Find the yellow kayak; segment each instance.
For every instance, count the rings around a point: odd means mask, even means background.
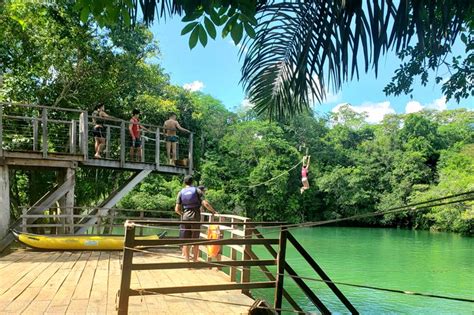
[[[18,241],[32,248],[46,250],[123,250],[124,240],[124,236],[113,236],[71,235],[58,236],[52,235],[41,235],[26,233],[21,233],[13,230],[12,232]],[[159,235],[154,235],[139,237],[136,239],[155,240],[164,237],[165,232]]]

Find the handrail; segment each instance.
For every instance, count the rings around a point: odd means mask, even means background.
[[[286,271],[304,293],[318,309],[323,314],[331,314],[331,312],[304,281],[288,263],[285,259],[285,251],[281,252],[282,247],[286,249],[286,241],[288,240],[297,250],[310,265],[313,269],[324,281],[352,314],[360,314],[344,295],[324,272],[314,260],[288,230],[283,227],[280,232],[280,252],[275,251],[273,247],[269,245],[265,245],[265,247],[274,258],[278,258],[278,264],[277,291],[275,294],[275,307],[277,310],[281,308],[282,298],[286,297],[283,290],[284,272]],[[264,239],[264,236],[255,228],[252,233],[260,239]],[[291,305],[291,301],[287,299]]]
[[[15,152],[14,158],[22,158],[16,152],[22,152],[25,158],[39,158],[56,160],[57,156],[53,154],[71,154],[71,160],[89,166],[120,168],[140,169],[135,163],[146,163],[143,168],[167,172],[175,172],[181,174],[193,172],[193,152],[194,132],[181,136],[180,141],[176,143],[177,162],[164,163],[160,162],[165,148],[159,148],[166,142],[164,136],[168,130],[176,130],[171,128],[141,122],[135,123],[116,117],[101,117],[104,123],[104,129],[105,146],[100,160],[91,158],[96,154],[92,148],[93,117],[85,110],[28,104],[0,102],[0,156],[14,156],[9,152]],[[142,134],[141,150],[134,153],[130,150],[128,124],[139,124],[145,127],[149,133],[149,138]],[[30,111],[22,110],[16,108],[34,109]],[[168,167],[181,167],[181,169],[169,169]],[[27,113],[22,116],[22,112]],[[116,134],[118,129],[120,134]]]
[[[205,240],[170,238],[159,239],[144,243],[139,239],[135,239],[136,227],[140,226],[138,222],[145,222],[138,220],[127,220],[124,225],[125,229],[125,236],[124,251],[122,265],[122,273],[120,289],[119,293],[118,314],[127,314],[128,310],[129,297],[141,294],[145,295],[158,294],[180,293],[229,290],[242,290],[243,293],[256,288],[271,288],[275,287],[275,281],[250,282],[250,272],[247,279],[243,277],[241,283],[233,283],[171,287],[147,288],[133,289],[130,287],[132,270],[153,270],[189,268],[207,268],[215,266],[215,263],[205,262],[178,262],[146,263],[133,263],[133,258],[135,251],[143,251],[143,247],[160,247],[169,245],[192,244],[197,245],[201,244],[240,245],[274,244],[278,243],[278,239],[269,239],[233,238],[210,240]],[[240,266],[244,268],[248,268],[252,266],[269,266],[277,264],[275,259],[259,260],[247,259],[243,256],[241,260],[233,259],[223,261],[219,261],[218,266],[226,266],[233,268]],[[153,226],[157,225],[174,223],[176,226],[183,221],[171,221],[155,220],[156,221],[144,221],[150,224],[154,222]],[[235,222],[229,222],[228,223],[235,224]],[[207,224],[210,222],[201,222]],[[191,221],[184,221],[188,223]]]

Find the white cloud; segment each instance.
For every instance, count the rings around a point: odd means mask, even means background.
[[[394,114],[395,112],[394,108],[391,106],[389,101],[385,101],[383,102],[375,103],[369,102],[365,102],[361,105],[355,106],[345,103],[339,104],[332,109],[332,112],[338,112],[342,106],[347,105],[349,106],[349,108],[358,113],[366,113],[366,121],[370,123],[378,123],[383,119],[386,114]]]
[[[417,101],[410,101],[406,104],[405,109],[405,113],[413,113],[421,111],[423,108],[423,106]]]
[[[439,98],[434,100],[430,103],[423,105],[420,102],[416,101],[410,101],[406,104],[405,109],[405,113],[410,114],[408,113],[413,113],[421,111],[424,109],[432,109],[440,111],[448,109],[447,108],[446,102],[446,98],[447,97],[443,96]]]
[[[197,80],[190,83],[187,83],[183,85],[183,88],[192,92],[201,91],[205,86],[203,82]]]
[[[431,109],[435,109],[440,111],[448,109],[447,108],[446,102],[446,98],[447,97],[443,96],[439,98],[434,100],[432,103],[428,104],[428,106],[427,107]]]
[[[342,93],[339,91],[338,93],[334,94],[327,90],[326,91],[326,97],[323,103],[327,104],[340,102],[342,98]]]
[[[244,99],[241,103],[240,105],[243,110],[247,110],[253,108],[254,106],[255,105],[251,103],[248,99]]]

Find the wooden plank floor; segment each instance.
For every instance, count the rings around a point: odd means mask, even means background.
[[[41,252],[24,249],[19,249],[0,258],[0,314],[116,314],[116,296],[120,284],[122,252]],[[237,291],[221,291],[168,295],[150,295],[130,298],[129,314],[246,314],[253,300]],[[206,269],[180,270],[146,270],[132,273],[132,288],[148,288],[187,285],[228,283],[228,277],[219,271]],[[149,262],[182,261],[177,252],[168,252],[145,254],[136,254],[133,261],[142,263]]]

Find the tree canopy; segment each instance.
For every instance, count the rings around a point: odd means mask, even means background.
[[[443,84],[442,89],[448,100],[454,97],[457,101],[474,94],[473,73],[473,48],[474,2],[467,0],[432,1],[404,0],[396,2],[392,0],[363,1],[359,0],[320,1],[230,0],[200,1],[162,0],[125,1],[118,5],[114,2],[79,0],[75,6],[84,22],[92,14],[99,24],[107,24],[136,22],[141,16],[146,24],[152,23],[156,18],[165,18],[174,15],[184,15],[182,20],[187,23],[182,32],[189,35],[189,47],[193,47],[199,42],[205,47],[209,38],[216,38],[216,29],[222,26],[222,37],[230,34],[235,44],[243,41],[241,53],[244,58],[242,70],[242,80],[249,99],[255,106],[257,113],[267,117],[280,119],[299,113],[325,98],[325,91],[330,88],[338,90],[343,82],[358,77],[360,71],[374,71],[377,76],[379,56],[393,50],[404,61],[384,91],[389,94],[411,93],[414,78],[420,76],[422,84],[427,84],[431,72],[445,66],[451,73],[447,79],[437,75],[435,81]],[[467,56],[451,56],[451,50],[459,35]],[[243,34],[249,35],[243,40]]]

